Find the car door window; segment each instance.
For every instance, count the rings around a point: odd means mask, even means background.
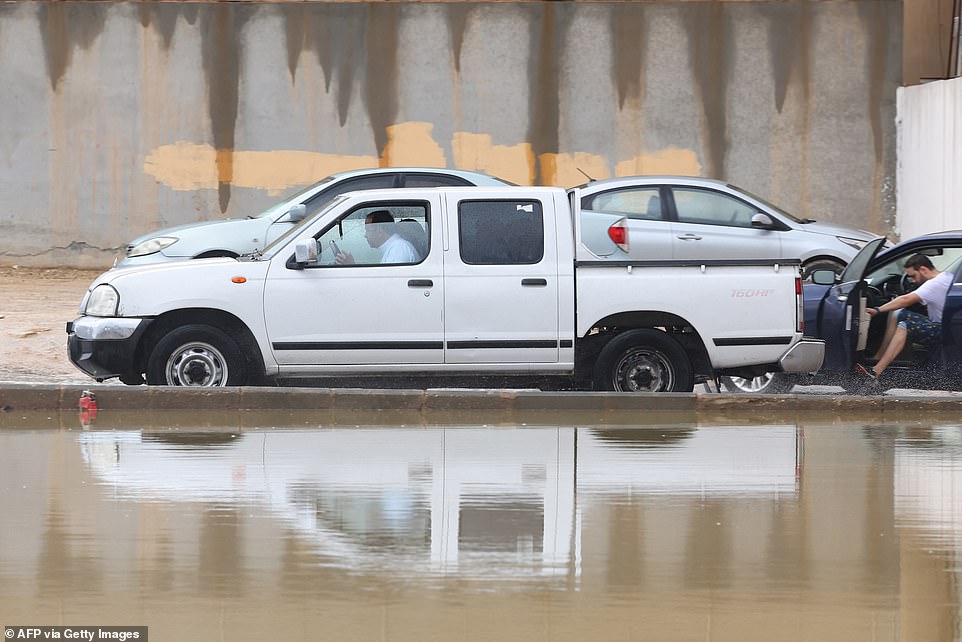
[[[586,210],[620,214],[632,218],[648,220],[660,220],[664,218],[663,207],[660,196],[660,189],[656,186],[650,187],[622,189],[608,191],[585,197],[582,201],[582,209]]]
[[[752,216],[757,213],[757,209],[738,199],[712,190],[681,188],[673,188],[672,192],[678,221],[684,223],[715,225],[750,228]]]
[[[396,187],[397,173],[381,173],[374,175],[344,180],[316,194],[310,199],[305,202],[307,216],[311,216],[320,210],[335,197],[348,192],[355,191]]]
[[[455,187],[468,186],[473,185],[470,182],[458,177],[446,175],[420,174],[407,174],[404,178],[404,186],[409,188],[426,187],[436,187],[451,186]]]
[[[505,265],[538,264],[544,256],[544,223],[541,203],[537,201],[463,201],[459,204],[458,221],[461,260],[467,265]]]
[[[343,216],[316,236],[318,255],[317,262],[307,267],[343,267],[385,265],[411,265],[423,261],[429,249],[430,227],[430,214],[428,204],[421,202],[403,202],[387,204],[363,205]],[[339,263],[336,258],[337,252],[351,257],[352,263]],[[388,214],[374,214],[378,212],[385,212]]]

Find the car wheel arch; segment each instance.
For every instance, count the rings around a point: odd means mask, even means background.
[[[210,308],[184,308],[166,312],[153,319],[138,346],[135,357],[136,367],[140,373],[145,371],[149,356],[159,341],[171,331],[178,327],[196,324],[208,325],[225,331],[236,341],[246,358],[248,370],[254,378],[264,375],[265,369],[263,354],[253,333],[243,321],[234,315],[223,310]]]

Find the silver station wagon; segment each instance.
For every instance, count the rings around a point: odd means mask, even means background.
[[[798,259],[805,277],[816,269],[830,269],[839,272],[867,242],[879,235],[852,227],[798,218],[756,196],[724,182],[700,178],[676,176],[640,176],[593,181],[578,188],[583,221],[583,241],[599,257],[616,260]]]
[[[482,173],[438,168],[401,168],[393,167],[349,171],[331,175],[289,197],[259,214],[243,219],[228,219],[193,223],[164,229],[139,237],[128,244],[125,255],[115,266],[122,267],[189,259],[215,257],[235,257],[261,249],[303,219],[315,213],[337,196],[352,191],[387,188],[457,186],[502,186],[510,183]]]

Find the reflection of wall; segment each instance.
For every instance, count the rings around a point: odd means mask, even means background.
[[[0,93],[0,111],[13,126],[0,129],[0,262],[39,265],[106,265],[130,238],[162,226],[257,213],[283,193],[333,171],[376,165],[427,165],[479,169],[519,183],[576,184],[585,180],[581,170],[597,178],[644,173],[694,174],[728,180],[765,196],[796,213],[888,232],[893,220],[894,92],[900,77],[901,2],[772,0],[749,2],[541,3],[158,3],[16,2],[0,4],[0,75],[16,90]]]

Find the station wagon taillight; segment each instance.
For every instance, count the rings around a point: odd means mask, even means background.
[[[618,248],[627,253],[629,249],[627,219],[623,218],[612,224],[608,229],[608,236],[618,247]]]

